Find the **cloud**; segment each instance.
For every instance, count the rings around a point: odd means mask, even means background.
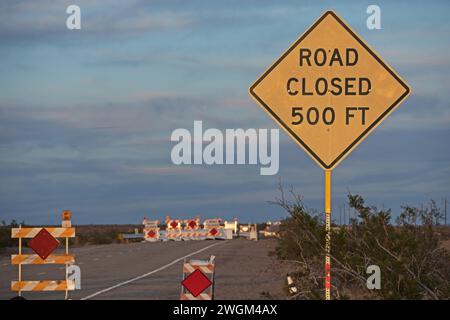
[[[324,9],[324,5],[270,1],[198,1],[76,1],[82,8],[82,30],[78,34],[65,29],[66,8],[72,1],[19,1],[0,2],[0,23],[2,91],[0,111],[0,219],[24,219],[30,223],[56,222],[62,209],[71,208],[77,223],[138,223],[143,215],[163,217],[168,213],[186,217],[199,212],[204,216],[236,217],[258,221],[285,216],[281,209],[266,203],[278,195],[278,180],[304,195],[308,205],[322,210],[323,202],[323,171],[281,130],[280,171],[278,176],[259,176],[259,166],[174,166],[170,160],[170,133],[177,128],[192,130],[194,120],[202,120],[205,128],[276,128],[274,121],[249,98],[247,88],[307,26]],[[363,30],[366,41],[377,44],[377,51],[413,86],[413,94],[335,170],[333,181],[335,208],[343,203],[348,190],[367,196],[371,202],[397,206],[401,202],[418,202],[448,193],[450,151],[447,146],[449,133],[448,82],[450,61],[445,54],[448,41],[440,35],[449,28],[442,10],[425,13],[439,16],[439,37],[419,29],[435,22],[429,19],[411,20],[411,15],[424,10],[423,5],[401,11],[392,4],[383,22],[386,29],[374,32]],[[364,4],[338,4],[338,10],[344,13],[361,9],[361,17],[345,15],[364,28]],[[393,22],[402,28],[402,34],[394,34]]]
[[[104,35],[126,36],[144,32],[151,32],[159,30],[185,28],[193,23],[189,13],[166,11],[154,11],[149,8],[143,10],[139,6],[139,1],[115,1],[78,1],[77,5],[81,8],[81,29],[78,33],[90,37],[97,37]],[[74,2],[67,0],[52,1],[47,0],[37,2],[33,1],[1,2],[0,7],[0,38],[3,42],[32,41],[41,41],[45,39],[67,36],[68,32],[65,23],[68,16],[65,9]]]
[[[447,100],[447,97],[443,96],[424,95],[413,91],[413,94],[394,111],[381,125],[378,129],[385,131],[416,131],[444,129],[449,127],[450,123],[450,105]]]

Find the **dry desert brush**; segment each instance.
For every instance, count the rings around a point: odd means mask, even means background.
[[[332,269],[332,295],[336,299],[450,299],[450,254],[442,245],[437,226],[441,217],[440,211],[432,201],[429,208],[421,209],[405,206],[395,223],[391,223],[391,210],[379,210],[375,207],[366,206],[363,198],[358,195],[348,195],[349,206],[357,212],[356,218],[351,220],[349,225],[341,226],[333,224],[331,237],[332,241],[331,253]],[[325,236],[324,215],[305,207],[303,199],[291,190],[291,202],[286,199],[282,189],[280,198],[274,201],[290,214],[281,224],[276,252],[277,257],[293,266],[291,275],[295,280],[297,291],[290,296],[295,299],[323,299]],[[377,265],[381,272],[381,289],[367,290],[366,282],[369,275],[366,272],[369,265]]]

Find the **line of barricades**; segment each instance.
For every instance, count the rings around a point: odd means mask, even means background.
[[[171,219],[168,215],[166,218],[166,230],[161,230],[158,219],[150,221],[144,218],[143,223],[144,227],[143,238],[147,241],[151,242],[164,241],[180,241],[201,240],[212,239],[210,240],[221,239],[233,239],[233,229],[226,229],[222,224],[222,219],[206,219],[201,226],[199,215],[195,219],[181,220]]]

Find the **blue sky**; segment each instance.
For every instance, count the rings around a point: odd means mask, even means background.
[[[450,80],[450,3],[445,1],[330,1],[205,1],[57,1],[43,0],[39,1],[1,1],[0,6],[0,220],[18,219],[34,224],[57,223],[62,209],[72,209],[75,223],[138,223],[143,216],[162,218],[167,214],[185,218],[199,213],[204,217],[239,218],[246,221],[262,221],[284,217],[283,210],[266,202],[279,195],[277,189],[279,181],[303,194],[307,206],[323,210],[323,171],[281,130],[280,170],[277,176],[259,176],[259,166],[174,166],[170,159],[172,131],[177,128],[192,129],[194,120],[202,120],[206,128],[277,128],[276,124],[248,97],[247,88],[324,10],[333,9],[357,31],[412,87],[414,94],[333,171],[333,195],[335,219],[348,191],[364,195],[369,204],[391,206],[395,215],[405,203],[416,205],[449,196],[450,168],[450,116],[448,84]],[[82,29],[77,31],[66,30],[66,7],[71,4],[80,5],[82,14]],[[366,9],[369,4],[379,4],[382,12],[382,29],[370,31],[366,27]]]

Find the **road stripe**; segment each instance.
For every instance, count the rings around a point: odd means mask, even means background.
[[[99,295],[107,292],[130,283],[134,282],[141,279],[158,272],[167,268],[185,259],[186,258],[201,252],[218,245],[226,242],[228,241],[222,241],[208,246],[196,251],[190,253],[184,256],[174,260],[171,262],[165,265],[154,270],[144,274],[120,283],[102,290],[96,292],[83,298],[80,299],[82,300],[87,300]]]

